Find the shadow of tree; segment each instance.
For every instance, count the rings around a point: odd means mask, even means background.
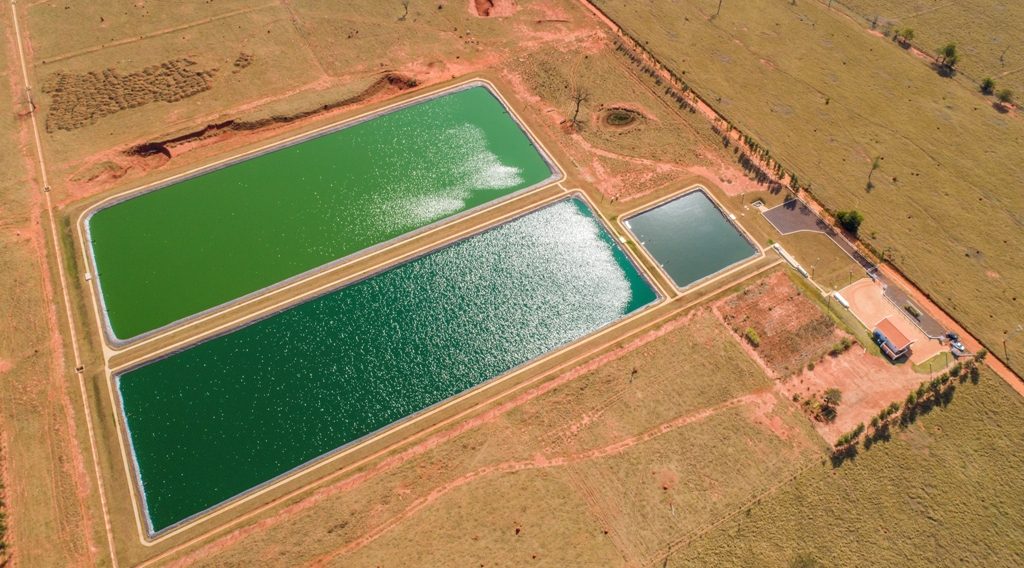
[[[851,444],[837,449],[831,453],[830,458],[831,464],[833,468],[838,468],[847,461],[855,460],[859,452],[858,446],[855,444]]]
[[[934,62],[930,64],[932,68],[939,76],[946,78],[951,78],[955,76],[957,72],[955,68],[938,62]]]

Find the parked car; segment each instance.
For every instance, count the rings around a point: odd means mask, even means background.
[[[960,338],[958,334],[954,332],[947,332],[946,337],[950,342],[951,347],[956,351],[966,352],[966,349]]]

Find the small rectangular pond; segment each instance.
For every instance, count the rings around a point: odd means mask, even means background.
[[[557,175],[549,160],[490,89],[474,83],[346,126],[345,127],[108,205],[91,214],[86,224],[109,333],[115,341],[130,339],[248,295],[476,207],[551,180]]]
[[[624,223],[641,245],[664,270],[673,281],[677,288],[684,288],[755,255],[758,251],[708,195],[703,188],[686,194],[624,219]]]
[[[503,374],[558,347],[577,340],[657,301],[653,288],[582,200],[573,196],[353,284],[279,312],[267,318],[122,373],[115,378],[150,530],[159,532],[387,426]]]

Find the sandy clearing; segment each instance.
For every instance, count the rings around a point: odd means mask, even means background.
[[[920,364],[948,349],[936,340],[932,340],[911,321],[906,313],[898,308],[884,296],[882,284],[870,278],[862,278],[839,291],[850,304],[850,310],[865,326],[869,331],[873,331],[876,325],[883,319],[887,318],[913,342],[909,359],[914,364]]]
[[[854,345],[850,350],[837,357],[826,357],[816,365],[813,371],[805,371],[778,385],[779,392],[789,398],[799,394],[801,399],[811,398],[832,387],[838,388],[842,393],[842,402],[838,408],[836,420],[831,423],[812,421],[815,428],[827,441],[833,442],[841,435],[852,430],[860,423],[867,424],[871,418],[891,402],[900,402],[923,381],[930,380],[930,376],[913,371],[909,365],[895,365],[879,356],[869,354],[860,345]],[[938,374],[943,369],[935,368],[933,373]]]

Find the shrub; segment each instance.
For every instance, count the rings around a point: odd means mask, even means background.
[[[809,371],[813,371],[815,367],[815,363],[812,361],[807,364],[807,370]]]
[[[863,221],[863,215],[854,209],[849,211],[839,211],[836,215],[836,219],[843,228],[852,234],[857,234]]]
[[[863,422],[862,422],[857,425],[857,427],[848,435],[851,440],[856,440],[865,430],[865,426]]]
[[[901,27],[894,30],[893,39],[902,45],[906,46],[914,39],[915,33],[913,29],[908,27]]]
[[[1012,91],[1008,89],[1004,89],[999,91],[996,95],[998,102],[1004,107],[1009,105],[1013,103],[1014,96]]]
[[[981,81],[980,85],[980,89],[983,94],[988,95],[993,94],[995,87],[995,82],[991,77],[986,77]]]
[[[828,388],[824,393],[823,398],[824,403],[830,406],[837,406],[841,403],[842,399],[842,395],[841,391],[837,388]]]
[[[851,339],[845,336],[842,340],[833,345],[829,352],[829,355],[835,357],[841,354],[846,351],[851,347],[853,343]]]
[[[755,348],[760,345],[760,340],[759,336],[753,328],[749,327],[745,330],[744,335],[745,339]]]

